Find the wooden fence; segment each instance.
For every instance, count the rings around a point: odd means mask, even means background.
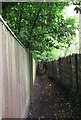
[[[68,90],[70,90],[75,93],[79,93],[77,94],[81,95],[81,54],[74,54],[71,56],[69,56],[61,58],[60,59],[55,61],[45,62],[45,66],[47,70],[49,77],[53,78],[53,79],[59,83],[60,85]]]
[[[1,16],[0,17],[0,118],[25,118],[27,114],[29,104],[30,96],[31,89],[33,84],[33,80],[35,79],[35,72],[33,73],[35,66],[35,62],[32,58],[31,54],[25,48],[18,40],[16,37],[10,29],[6,24],[4,20],[3,20]],[[33,66],[33,60],[34,62],[34,69]]]

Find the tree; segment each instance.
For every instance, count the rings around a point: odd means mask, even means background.
[[[51,54],[54,48],[55,49],[57,50],[63,47],[66,47],[70,45],[72,40],[75,35],[75,31],[76,27],[74,23],[75,23],[75,19],[73,18],[64,19],[62,12],[66,5],[67,7],[69,4],[65,2],[56,2],[52,3],[48,2],[46,3],[19,3],[11,4],[11,7],[8,7],[6,11],[3,8],[3,16],[4,18],[7,22],[10,27],[23,44],[27,47],[25,48],[29,48],[33,55],[36,59],[41,59],[42,57],[42,60],[45,59],[45,54],[46,56],[46,60],[50,55],[48,54]],[[52,58],[51,56],[50,60]],[[43,58],[42,56],[43,54]]]

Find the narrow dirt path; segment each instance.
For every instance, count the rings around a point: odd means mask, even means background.
[[[48,80],[50,79],[48,78],[46,73],[41,73],[43,74],[39,74],[37,75],[34,87],[32,97],[30,104],[28,116],[28,118],[55,118],[57,119],[62,118],[62,120],[65,118],[73,118],[73,110],[72,110],[70,105],[67,101],[66,99],[65,101],[62,95],[60,90],[59,92],[59,88],[57,87],[56,86],[52,80]],[[73,120],[75,120],[74,118]]]

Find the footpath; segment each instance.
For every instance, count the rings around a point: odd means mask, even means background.
[[[59,88],[58,85],[57,87],[53,80],[49,79],[46,73],[44,71],[42,74],[40,70],[38,75],[37,73],[37,75],[36,80],[33,88],[33,92],[31,100],[29,109],[28,118],[54,118],[58,120],[58,119],[65,120],[65,118],[69,118],[73,120],[81,120],[78,114],[79,113],[75,113],[72,108],[71,104],[68,102],[68,98],[65,99],[62,92]],[[67,98],[67,95],[66,96]]]

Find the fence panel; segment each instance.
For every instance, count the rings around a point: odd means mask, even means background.
[[[33,66],[32,68],[33,63],[31,62],[33,62],[32,58],[30,54],[18,40],[16,37],[9,28],[1,17],[0,15],[0,26],[2,33],[0,33],[0,67],[0,85],[2,84],[2,88],[0,87],[0,105],[2,105],[2,113],[0,107],[0,118],[25,118],[27,115],[29,103],[30,95],[31,84],[33,84],[33,77],[33,75],[35,80],[35,76],[33,72]],[[2,95],[1,97],[1,93],[2,91]],[[2,100],[1,102],[1,98],[2,96]]]
[[[47,63],[47,70],[50,76],[52,76],[54,80],[58,82],[60,84],[66,89],[70,90],[71,92],[78,93],[81,95],[81,54],[73,54],[73,55],[61,58],[58,59],[60,60],[56,60],[48,62]]]

